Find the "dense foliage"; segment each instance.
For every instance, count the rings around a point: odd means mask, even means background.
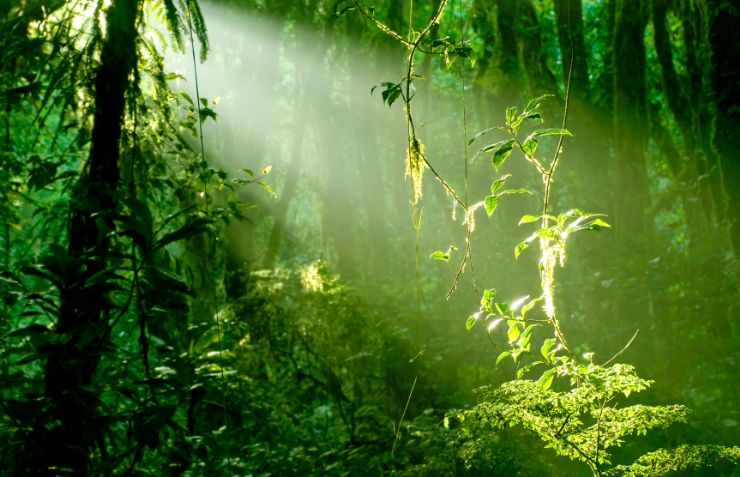
[[[532,475],[740,475],[738,390],[740,201],[740,62],[740,7],[720,0],[444,0],[438,1],[262,0],[7,0],[0,3],[0,159],[0,244],[0,472],[4,475]]]

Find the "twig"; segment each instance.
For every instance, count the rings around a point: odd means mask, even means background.
[[[615,359],[625,352],[635,339],[638,333],[639,333],[639,329],[637,329],[631,338],[624,347],[620,350],[608,360],[601,365],[601,366],[605,366],[612,362]]]

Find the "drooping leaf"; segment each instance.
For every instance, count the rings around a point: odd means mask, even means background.
[[[492,157],[492,163],[493,167],[497,170],[503,164],[510,154],[515,143],[515,139],[510,139],[505,141],[497,148]]]
[[[199,217],[191,220],[178,229],[165,235],[155,243],[154,248],[156,249],[160,249],[171,243],[181,240],[189,238],[209,230],[213,220],[203,217]]]

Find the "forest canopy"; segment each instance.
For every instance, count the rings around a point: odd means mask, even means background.
[[[739,332],[740,290],[740,4],[717,0],[0,0],[0,216],[0,475],[45,476],[377,476],[740,476]]]

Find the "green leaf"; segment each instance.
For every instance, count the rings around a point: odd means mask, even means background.
[[[538,109],[543,101],[547,98],[554,96],[551,94],[545,94],[529,101],[525,108],[525,112],[529,112],[533,110]]]
[[[525,140],[522,145],[522,151],[526,154],[530,156],[534,156],[538,146],[538,142],[536,137],[533,132],[529,137],[528,136]]]
[[[587,229],[590,230],[599,230],[602,228],[609,228],[612,226],[603,220],[597,218],[592,222],[588,224]]]
[[[495,365],[496,364],[497,365],[507,357],[511,355],[511,351],[507,350],[502,352],[498,355]]]
[[[538,112],[525,112],[512,124],[512,128],[516,134],[518,134],[519,128],[525,120],[531,120],[536,119],[540,121],[540,122],[544,122],[540,113]]]
[[[481,300],[481,306],[488,308],[492,307],[492,302],[495,297],[496,293],[496,289],[487,289],[483,291],[483,296]]]
[[[492,195],[490,195],[485,198],[485,208],[486,212],[489,217],[492,215],[495,210],[497,206],[497,197]]]
[[[507,334],[507,336],[509,343],[513,343],[518,339],[521,334],[521,330],[520,330],[518,322],[514,322],[509,328]]]
[[[544,391],[548,390],[551,386],[556,373],[556,368],[552,368],[545,371],[538,381],[538,386],[540,390]]]
[[[549,338],[544,340],[543,345],[542,345],[540,350],[541,354],[545,359],[545,360],[550,361],[549,356],[551,349],[555,344],[556,340],[553,338]]]
[[[430,257],[430,258],[446,262],[449,262],[450,258],[449,254],[439,250],[434,252],[433,252]]]
[[[572,137],[572,133],[567,129],[551,128],[545,128],[534,131],[533,135],[541,136],[560,135],[566,135]]]
[[[494,182],[491,187],[491,194],[496,195],[497,190],[503,186],[506,180],[510,177],[511,177],[511,174],[507,174],[494,181]]]
[[[154,248],[159,249],[173,242],[189,238],[209,230],[212,221],[209,219],[201,217],[192,220],[173,232],[166,234],[159,240],[155,243]]]
[[[213,109],[206,107],[204,107],[199,110],[200,118],[201,122],[205,121],[208,118],[215,120],[217,119],[217,114]]]
[[[146,282],[154,291],[164,291],[178,293],[195,297],[195,292],[184,280],[164,269],[156,267],[145,267],[143,271],[142,280]]]
[[[543,297],[541,296],[537,298],[530,301],[522,307],[520,311],[521,315],[520,315],[523,320],[525,316],[532,308],[533,308],[535,304],[543,299]]]
[[[384,82],[380,85],[384,87],[384,89],[381,94],[382,96],[382,101],[390,107],[396,100],[401,94],[402,90],[401,83]],[[378,86],[378,85],[371,87],[371,95]]]
[[[499,129],[495,127],[491,127],[477,133],[471,138],[468,141],[468,145],[472,145],[477,139],[491,131],[497,129]]]
[[[517,108],[515,107],[510,107],[506,109],[506,111],[505,116],[507,125],[511,125],[514,121],[517,113]]]
[[[518,221],[518,225],[535,222],[539,220],[541,216],[529,215],[531,214],[527,214],[523,216],[522,216],[519,222]]]
[[[476,322],[477,321],[475,316],[473,315],[472,315],[466,320],[465,327],[466,325],[466,330],[470,330],[475,324]]]
[[[476,160],[479,155],[493,151],[498,148],[509,140],[503,140],[495,143],[489,144],[479,150],[475,153],[471,159],[471,162]]]
[[[507,189],[500,192],[499,192],[498,196],[512,194],[521,194],[523,193],[528,194],[532,194],[533,193],[529,190],[525,188],[519,188],[517,189]]]
[[[510,139],[503,142],[497,149],[494,153],[492,157],[492,163],[493,167],[497,170],[503,164],[506,159],[510,154],[514,145],[515,141],[514,139]]]
[[[45,333],[50,331],[48,327],[40,324],[32,324],[25,327],[14,329],[6,335],[10,337],[23,336],[29,336],[35,334],[41,333]]]
[[[277,195],[271,187],[265,183],[260,181],[255,181],[254,183],[261,187],[269,193],[274,197],[277,197]]]
[[[515,259],[518,259],[519,255],[527,248],[528,248],[530,244],[531,243],[527,241],[523,241],[516,245],[514,253],[515,257]]]

